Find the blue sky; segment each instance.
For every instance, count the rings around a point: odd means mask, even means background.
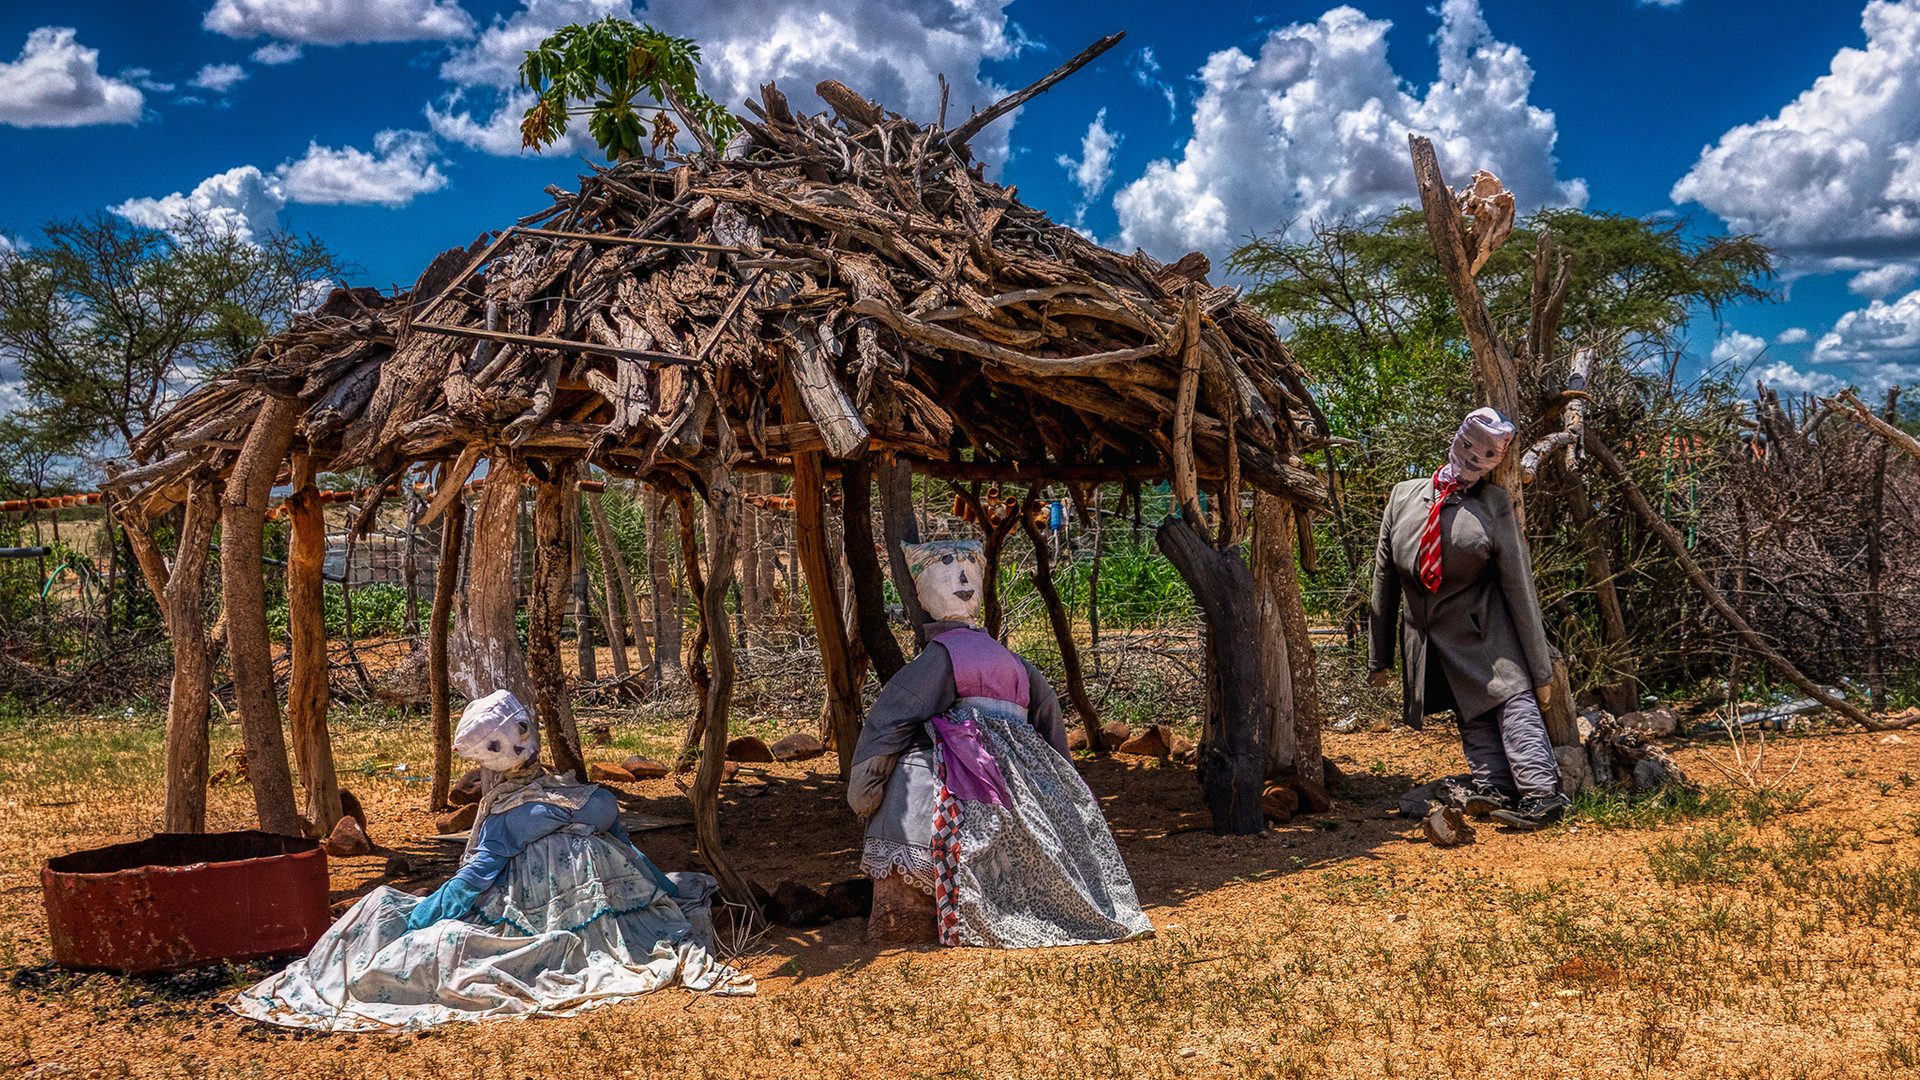
[[[981,140],[982,149],[1026,200],[1112,244],[1171,258],[1197,246],[1219,258],[1244,236],[1319,215],[1372,214],[1413,198],[1404,140],[1408,128],[1436,136],[1450,178],[1491,167],[1527,205],[1572,203],[1625,214],[1687,213],[1704,229],[1756,231],[1785,254],[1784,303],[1742,307],[1694,328],[1695,351],[1747,362],[1784,389],[1920,380],[1920,0],[1840,2],[1421,0],[1186,4],[1119,1],[1094,5],[1018,0],[411,0],[12,0],[0,12],[0,228],[29,242],[41,221],[109,210],[154,225],[189,206],[246,229],[311,231],[360,267],[362,284],[409,283],[432,255],[546,204],[545,184],[572,184],[582,146],[534,157],[518,155],[511,70],[521,50],[552,26],[615,11],[703,42],[709,91],[736,106],[752,86],[774,77],[808,109],[815,81],[833,75],[909,114],[931,114],[937,72],[952,79],[957,113],[1035,78],[1098,36],[1126,29],[1124,44]]]

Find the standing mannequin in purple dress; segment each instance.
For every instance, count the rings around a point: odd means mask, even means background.
[[[977,541],[945,542],[905,546],[920,602],[931,617],[928,649],[892,678],[871,707],[855,751],[848,802],[868,825],[861,866],[877,883],[870,940],[931,941],[1009,948],[1122,940],[1152,931],[1097,804],[1070,761],[1058,698],[1041,672],[975,627],[984,570]]]

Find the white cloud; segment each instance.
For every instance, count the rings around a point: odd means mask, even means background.
[[[1682,5],[1685,0],[1636,0],[1636,7],[1645,7],[1676,8]]]
[[[23,128],[46,127],[70,127],[138,122],[144,106],[144,96],[138,88],[125,81],[100,75],[97,50],[78,45],[74,29],[48,26],[31,31],[17,60],[0,64],[0,123]]]
[[[1777,345],[1791,345],[1802,344],[1812,339],[1812,334],[1804,327],[1790,327],[1777,334],[1772,342]]]
[[[1444,0],[1436,41],[1440,76],[1420,98],[1408,93],[1386,57],[1387,23],[1345,6],[1328,11],[1317,22],[1285,26],[1270,33],[1255,57],[1234,47],[1211,55],[1199,74],[1204,89],[1194,108],[1192,137],[1178,162],[1160,159],[1114,197],[1123,243],[1169,258],[1197,248],[1219,259],[1248,233],[1352,215],[1365,218],[1417,200],[1406,140],[1409,130],[1432,137],[1444,171],[1455,184],[1464,184],[1475,169],[1491,169],[1526,207],[1586,204],[1585,182],[1556,178],[1554,115],[1527,102],[1534,72],[1520,49],[1492,38],[1475,0]]]
[[[1913,362],[1920,359],[1920,291],[1907,293],[1890,303],[1882,299],[1874,299],[1868,307],[1844,313],[1831,330],[1821,337],[1814,348],[1813,359],[1821,363]]]
[[[1112,156],[1122,137],[1111,133],[1105,126],[1107,111],[1103,106],[1098,112],[1081,140],[1081,157],[1077,160],[1066,154],[1058,155],[1057,163],[1067,171],[1085,199],[1097,199],[1113,176]]]
[[[146,68],[135,67],[126,69],[117,74],[119,79],[133,83],[142,89],[158,93],[172,92],[175,88],[175,84],[158,81],[152,78],[153,72]]]
[[[249,55],[254,62],[267,66],[282,65],[296,61],[303,56],[303,48],[297,44],[275,41],[262,46]]]
[[[1751,374],[1752,379],[1777,391],[1799,393],[1832,394],[1847,384],[1836,376],[1823,372],[1801,370],[1786,362],[1775,362]]]
[[[1734,365],[1743,367],[1757,359],[1766,350],[1767,342],[1760,337],[1735,330],[1727,333],[1717,340],[1711,352],[1711,359],[1715,365]]]
[[[448,182],[434,161],[438,154],[431,137],[425,132],[388,130],[375,135],[372,155],[349,146],[338,150],[312,143],[303,158],[280,165],[274,173],[287,201],[297,203],[403,206],[419,195],[441,190]]]
[[[329,45],[420,40],[463,40],[474,35],[475,21],[455,0],[216,0],[203,19],[204,29],[238,39],[267,36],[290,42]]]
[[[1177,112],[1177,101],[1174,88],[1161,77],[1162,67],[1151,45],[1140,49],[1130,57],[1129,65],[1133,72],[1136,83],[1144,88],[1159,90],[1167,104],[1169,124],[1175,121]]]
[[[189,193],[175,193],[159,198],[136,198],[109,208],[136,225],[158,229],[172,229],[190,214],[198,216],[245,239],[252,240],[278,228],[277,215],[287,202],[277,178],[265,174],[250,164],[205,179]]]
[[[1866,49],[1843,48],[1834,56],[1829,70],[1776,115],[1726,131],[1670,191],[1675,203],[1693,201],[1722,217],[1737,231],[1759,233],[1769,243],[1781,246],[1802,271],[1863,268],[1888,257],[1910,256],[1920,250],[1920,0],[1874,0],[1863,9]]]
[[[645,21],[665,32],[694,39],[702,47],[702,89],[726,106],[744,114],[743,100],[758,96],[758,85],[775,80],[799,110],[813,112],[823,107],[811,91],[816,82],[831,77],[901,113],[930,122],[939,106],[939,74],[951,81],[949,126],[1004,95],[1005,90],[979,73],[982,60],[1013,57],[1026,43],[1002,11],[1008,0],[915,0],[909,3],[878,4],[862,0],[656,0],[641,11]],[[495,154],[520,154],[519,121],[530,99],[515,89],[524,53],[562,24],[635,14],[627,0],[522,0],[522,8],[496,20],[442,66],[441,76],[454,87],[444,101],[427,111],[431,128],[440,137]],[[975,139],[976,156],[995,166],[1007,158],[1007,122]],[[581,130],[564,150],[581,151],[591,148]]]
[[[239,64],[209,64],[201,67],[195,77],[190,81],[190,85],[218,93],[224,93],[250,76]]]
[[[1907,288],[1920,274],[1911,264],[1895,262],[1857,273],[1849,282],[1848,289],[1853,293],[1870,298],[1882,298]]]

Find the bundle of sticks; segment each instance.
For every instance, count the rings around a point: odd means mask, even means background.
[[[436,259],[410,291],[342,290],[261,347],[245,367],[195,391],[133,443],[131,466],[113,480],[152,516],[182,500],[190,475],[228,468],[268,398],[298,399],[295,441],[321,470],[373,466],[381,475],[416,462],[449,461],[440,486],[463,484],[481,455],[555,460],[585,457],[617,476],[723,466],[774,469],[804,450],[846,460],[877,449],[954,479],[1035,476],[1082,482],[1171,478],[1180,464],[1209,487],[1256,487],[1313,506],[1325,488],[1297,457],[1318,431],[1302,368],[1237,290],[1207,284],[1208,260],[1197,252],[1170,264],[1107,250],[1018,201],[1016,190],[987,181],[968,144],[982,128],[1112,46],[1117,35],[954,129],[907,120],[831,80],[815,88],[831,111],[804,116],[775,85],[763,86],[740,135],[674,163],[634,160],[595,170],[572,191],[550,186],[551,206]]]

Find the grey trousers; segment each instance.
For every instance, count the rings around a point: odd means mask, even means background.
[[[1560,791],[1560,773],[1534,691],[1526,689],[1489,712],[1459,724],[1464,754],[1474,779],[1526,797],[1554,795]]]

